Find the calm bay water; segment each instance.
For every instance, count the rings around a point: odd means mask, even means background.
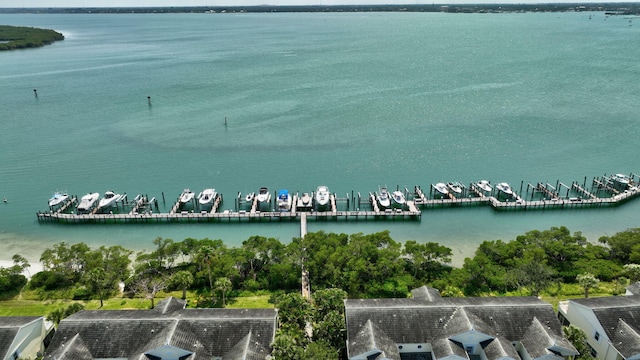
[[[256,191],[261,186],[309,193],[323,183],[339,194],[375,191],[380,185],[410,187],[444,181],[508,181],[518,190],[521,182],[570,182],[612,173],[640,173],[638,136],[640,92],[640,25],[637,19],[606,17],[601,13],[500,14],[382,13],[308,14],[0,15],[0,24],[51,28],[63,33],[66,40],[44,48],[0,53],[0,196],[9,200],[0,207],[0,262],[19,252],[35,263],[44,248],[60,241],[110,245],[119,244],[138,250],[150,247],[155,236],[181,240],[188,237],[221,239],[234,247],[253,234],[277,237],[286,242],[300,232],[297,223],[114,225],[63,225],[38,223],[34,213],[47,209],[46,200],[58,189],[79,195],[109,190],[167,198],[167,206],[187,187],[196,191],[213,186],[226,197],[223,208],[232,209],[236,192]],[[435,241],[455,249],[457,265],[483,240],[510,239],[527,231],[565,225],[572,231],[582,231],[591,241],[639,225],[640,198],[618,208],[500,213],[484,207],[456,209],[424,210],[422,222],[311,222],[308,230],[369,233],[389,229],[395,240]]]

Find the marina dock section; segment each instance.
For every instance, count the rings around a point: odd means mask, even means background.
[[[506,183],[492,184],[486,180],[468,184],[448,183],[448,190],[441,186],[445,183],[432,184],[427,191],[417,185],[411,190],[398,188],[392,193],[400,198],[399,202],[385,202],[386,190],[366,193],[352,192],[342,197],[332,192],[326,205],[318,206],[313,193],[292,194],[284,209],[276,196],[269,197],[269,201],[260,201],[255,193],[243,194],[239,191],[233,202],[233,209],[223,209],[223,195],[218,193],[204,205],[199,204],[195,197],[185,202],[182,194],[172,203],[167,204],[163,192],[162,203],[170,210],[166,212],[160,211],[159,199],[140,194],[129,200],[126,194],[107,208],[99,208],[96,204],[85,211],[79,211],[78,196],[69,196],[65,202],[36,214],[39,221],[70,224],[81,223],[172,223],[297,221],[306,227],[307,221],[340,220],[415,220],[420,221],[424,211],[445,207],[474,206],[490,206],[497,211],[590,208],[616,206],[640,195],[637,174],[594,177],[588,184],[586,176],[582,183],[575,181],[568,185],[558,181],[554,184],[546,182],[528,183],[521,182],[518,190],[513,189]]]

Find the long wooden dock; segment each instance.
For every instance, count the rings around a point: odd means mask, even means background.
[[[201,210],[199,206],[186,207],[178,201],[172,206],[169,212],[159,212],[156,198],[149,200],[147,196],[137,195],[133,201],[122,200],[121,207],[107,213],[95,210],[87,213],[75,213],[72,209],[78,198],[73,196],[58,208],[43,212],[37,212],[38,221],[73,224],[78,223],[170,223],[245,222],[299,221],[303,227],[301,233],[306,232],[307,221],[342,220],[420,220],[424,211],[444,207],[475,206],[490,206],[497,211],[510,210],[525,210],[587,208],[615,206],[640,195],[640,188],[634,180],[622,189],[605,176],[591,182],[591,190],[586,189],[586,177],[582,186],[577,182],[572,182],[570,187],[558,181],[555,186],[548,183],[539,182],[534,185],[528,184],[525,190],[521,184],[520,190],[522,195],[515,191],[511,194],[505,194],[495,189],[490,192],[481,190],[475,183],[471,183],[459,196],[428,198],[419,186],[414,186],[413,194],[405,188],[406,203],[400,208],[386,208],[379,206],[375,193],[369,191],[368,196],[361,196],[359,191],[356,198],[353,192],[342,198],[330,193],[330,206],[320,211],[307,201],[303,203],[297,193],[293,195],[292,207],[287,211],[279,211],[273,203],[260,207],[255,196],[244,198],[238,193],[234,210],[220,210],[224,198],[218,193],[213,204]],[[566,193],[565,197],[561,196],[560,191]],[[606,197],[599,197],[603,192]],[[154,204],[156,211],[151,211]],[[261,211],[266,207],[269,211]]]

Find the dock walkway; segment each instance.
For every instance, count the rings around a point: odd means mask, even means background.
[[[270,202],[268,211],[262,211],[256,196],[248,197],[243,207],[250,206],[250,210],[242,210],[240,192],[236,204],[236,210],[219,210],[223,201],[222,195],[218,194],[210,208],[200,210],[198,206],[183,207],[178,199],[169,212],[153,212],[150,205],[155,204],[157,211],[157,201],[140,195],[130,202],[123,201],[122,212],[101,213],[96,211],[78,214],[70,210],[77,201],[77,197],[72,197],[60,207],[36,214],[39,221],[65,223],[183,223],[220,222],[300,221],[306,232],[307,221],[336,220],[421,220],[423,210],[445,207],[476,206],[490,205],[495,210],[524,210],[547,209],[584,208],[615,206],[640,195],[640,186],[631,186],[623,190],[616,189],[604,178],[600,180],[594,178],[592,191],[585,190],[585,184],[581,185],[574,181],[569,187],[559,182],[556,186],[539,182],[535,186],[528,184],[526,195],[531,187],[531,200],[527,201],[515,192],[509,196],[496,190],[483,192],[474,182],[469,185],[461,195],[441,198],[427,198],[419,186],[415,186],[413,194],[405,188],[407,200],[403,208],[386,208],[379,206],[375,193],[369,192],[368,197],[361,197],[358,191],[357,203],[352,191],[353,205],[349,205],[350,199],[348,193],[346,198],[336,198],[336,194],[330,194],[330,207],[321,212],[308,202],[303,205],[297,194],[293,196],[292,207],[287,211],[274,209]],[[559,185],[566,189],[567,197],[561,197],[557,189]],[[534,199],[534,193],[544,195],[543,199]],[[604,190],[609,197],[597,197]]]

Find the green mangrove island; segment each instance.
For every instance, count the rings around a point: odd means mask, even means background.
[[[28,27],[20,27],[4,25],[0,25],[0,51],[5,50],[10,50],[39,47],[50,44],[56,41],[64,40],[64,36],[60,33],[53,30]]]

